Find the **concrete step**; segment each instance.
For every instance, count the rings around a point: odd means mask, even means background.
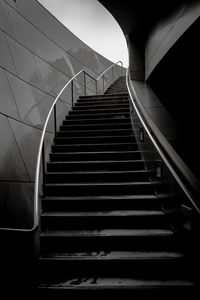
[[[87,119],[87,118],[84,119],[80,117],[78,118],[70,118],[70,120],[67,116],[66,120],[63,121],[63,125],[77,125],[81,124],[82,125],[99,124],[112,124],[121,123],[119,124],[125,123],[129,123],[131,122],[130,118],[130,114],[129,116],[119,115],[115,116],[111,115],[111,117],[99,118],[91,118]]]
[[[157,228],[170,228],[168,221],[165,214],[160,210],[114,210],[110,211],[89,211],[57,212],[46,212],[42,213],[41,218],[41,227],[43,231],[48,230],[60,230],[79,229],[83,230],[94,229],[98,230],[106,228],[120,229],[125,228],[149,228],[153,229]]]
[[[67,273],[74,277],[76,276],[80,278],[84,276],[88,278],[95,277],[105,277],[103,276],[114,277],[118,276],[121,277],[133,276],[133,269],[135,278],[152,279],[176,279],[174,278],[184,279],[186,272],[189,268],[184,258],[183,254],[177,251],[154,251],[150,252],[140,251],[115,251],[80,252],[73,253],[69,252],[55,253],[44,253],[39,259],[39,269],[40,277],[51,280],[56,277],[64,277]]]
[[[127,135],[119,136],[115,135],[117,136],[95,136],[69,137],[57,137],[54,139],[54,143],[57,145],[77,144],[95,144],[104,143],[102,144],[109,143],[127,143],[136,142],[135,137],[132,135]]]
[[[134,143],[111,143],[91,144],[77,144],[57,145],[52,145],[52,152],[56,153],[61,152],[85,152],[104,151],[136,151],[138,150],[138,146],[136,142],[132,142]]]
[[[81,101],[89,100],[93,101],[101,99],[105,100],[110,99],[127,99],[128,97],[128,92],[126,91],[127,92],[117,93],[113,93],[108,95],[104,94],[88,96],[89,95],[85,96],[80,96],[79,99]]]
[[[78,131],[72,130],[74,131],[68,130],[64,130],[57,132],[57,137],[80,137],[87,136],[85,137],[92,136],[115,136],[130,135],[134,135],[132,129],[105,129],[101,130],[95,129],[97,130],[82,130]]]
[[[69,160],[76,161],[74,160],[82,161],[95,160],[93,161],[101,160],[99,161],[106,160],[118,160],[116,159],[123,160],[137,160],[141,159],[141,155],[139,151],[104,151],[100,152],[81,152],[69,153],[71,152],[61,153],[50,153],[50,160],[54,162],[57,161],[71,161]]]
[[[143,170],[145,169],[143,160],[109,160],[105,161],[81,161],[59,162],[48,162],[47,165],[47,171],[50,172],[55,172],[80,171],[116,171],[139,170]]]
[[[122,114],[125,113],[129,113],[130,111],[129,107],[117,108],[101,108],[95,109],[97,108],[83,109],[79,109],[79,107],[74,107],[73,110],[68,112],[69,115],[80,114],[78,115],[93,114],[91,115],[102,114],[118,113]]]
[[[77,102],[73,108],[73,110],[91,110],[111,109],[119,109],[128,108],[129,110],[129,101],[123,101],[122,104],[119,100],[119,102],[112,102],[106,103],[102,101],[102,103],[93,103],[88,102],[88,104],[84,102],[85,103]]]
[[[150,209],[161,209],[161,203],[159,199],[153,194],[145,194],[135,195],[113,195],[99,196],[101,195],[95,196],[87,196],[85,195],[81,196],[77,196],[69,197],[71,196],[59,197],[47,196],[42,199],[42,203],[43,211],[49,212],[60,211],[76,211],[78,206],[80,211],[96,211],[107,210],[109,211],[114,209],[125,210],[129,209],[140,210],[145,209],[143,208]]]
[[[64,297],[82,297],[87,297],[87,299],[93,299],[97,297],[133,297],[138,299],[143,298],[161,299],[165,300],[169,299],[169,297],[173,299],[174,295],[177,294],[181,297],[189,297],[198,293],[198,288],[192,280],[175,279],[173,280],[151,279],[151,278],[144,280],[140,278],[129,277],[125,278],[117,277],[108,277],[88,278],[84,276],[79,278],[75,277],[72,278],[68,276],[60,279],[60,281],[44,282],[41,283],[39,289],[39,296],[47,297],[51,296],[55,298],[56,297],[63,297],[57,299],[64,299]]]
[[[130,102],[128,97],[124,98],[117,98],[101,97],[103,98],[89,99],[84,99],[84,101],[79,99],[78,99],[75,105],[76,108],[76,106],[81,107],[85,107],[83,106],[89,107],[104,106],[119,105],[130,105]]]
[[[45,175],[47,184],[48,183],[68,183],[72,182],[76,183],[97,182],[101,183],[104,182],[123,182],[136,181],[134,182],[140,181],[140,182],[144,181],[148,181],[148,172],[145,170],[139,170],[135,171],[104,171],[76,172],[47,172]]]
[[[101,124],[87,124],[81,125],[83,124],[77,125],[61,125],[60,127],[60,131],[68,131],[70,130],[71,132],[76,131],[80,131],[97,130],[110,130],[115,129],[113,130],[120,129],[132,129],[132,125],[131,122],[126,122],[128,123],[119,123]]]
[[[151,183],[142,181],[144,182],[120,182],[114,183],[116,182],[96,183],[47,183],[44,187],[44,191],[45,195],[54,196],[71,196],[86,195],[90,196],[101,195],[123,195],[130,194],[128,195],[137,194],[153,194],[154,190]]]
[[[95,230],[50,230],[41,232],[41,248],[43,249],[43,253],[49,252],[51,248],[51,252],[74,251],[82,251],[87,252],[94,251],[102,251],[100,250],[108,251],[112,250],[119,251],[125,251],[123,250],[132,251],[167,251],[171,250],[175,251],[176,248],[178,248],[178,242],[174,234],[171,229],[153,229],[149,228],[139,229],[133,229],[127,228],[119,229],[107,228],[109,229]]]
[[[77,112],[69,112],[69,116],[68,114],[66,117],[67,120],[80,119],[104,119],[111,118],[109,119],[122,118],[128,118],[130,117],[130,113],[129,110],[125,110],[124,112],[119,110],[118,112],[107,112],[85,113],[85,115],[82,111],[80,114]]]

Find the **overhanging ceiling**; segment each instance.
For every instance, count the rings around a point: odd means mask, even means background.
[[[144,37],[147,35],[154,24],[159,21],[160,18],[164,18],[175,10],[179,6],[184,3],[190,2],[188,1],[175,1],[177,0],[171,1],[167,0],[159,1],[152,1],[136,0],[138,1],[131,0],[116,1],[110,0],[99,0],[99,1],[113,16],[117,21],[123,30],[124,34],[128,34],[139,35]]]

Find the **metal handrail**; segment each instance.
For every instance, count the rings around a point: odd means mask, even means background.
[[[121,64],[121,67],[123,67],[123,63],[121,61],[117,61],[119,62],[114,63],[101,73],[96,80],[98,81],[104,74],[112,68],[119,63]]]
[[[39,204],[38,199],[39,185],[40,165],[43,149],[45,135],[48,123],[52,112],[59,98],[63,92],[67,87],[80,73],[84,72],[84,70],[81,70],[66,83],[57,96],[54,101],[48,113],[42,132],[39,145],[38,152],[37,160],[36,164],[35,177],[34,199],[34,223],[32,228],[28,229],[8,228],[0,228],[2,230],[18,231],[23,232],[31,232],[38,228],[39,224]]]
[[[176,168],[183,176],[188,183],[192,186],[196,193],[200,195],[200,187],[196,183],[196,179],[194,176],[182,160],[174,150],[163,135],[161,133],[158,128],[156,129],[160,133],[156,135],[153,126],[152,122],[145,111],[141,104],[139,100],[136,92],[133,86],[130,86],[133,90],[134,95],[137,102],[137,106],[133,98],[132,93],[130,89],[129,82],[130,78],[129,77],[129,71],[127,68],[126,78],[126,82],[128,90],[129,95],[134,108],[144,128],[156,149],[166,165],[176,181],[192,204],[200,215],[200,206],[196,202],[194,198],[186,185],[180,177],[178,173],[175,169]],[[142,113],[145,117],[145,121],[142,115]],[[155,134],[156,140],[153,134]],[[173,166],[172,163],[174,164],[175,168]],[[169,160],[170,157],[170,162]]]
[[[104,77],[105,73],[107,73],[111,68],[113,71],[114,66],[120,63],[121,65],[121,67],[123,67],[123,63],[121,61],[117,61],[119,62],[114,63],[105,70],[98,76],[97,81],[98,82],[102,77],[102,81],[103,89],[102,88],[103,94],[105,90]],[[114,82],[114,74],[112,71],[112,79]]]
[[[83,69],[76,74],[66,83],[57,96],[54,101],[49,111],[45,122],[44,125],[41,136],[38,151],[37,161],[36,163],[34,193],[34,222],[33,227],[29,229],[13,228],[8,228],[10,227],[5,228],[1,227],[0,231],[5,231],[26,232],[32,232],[36,230],[39,226],[39,203],[38,199],[39,189],[39,185],[40,169],[42,155],[44,158],[44,140],[47,127],[49,120],[53,110],[54,110],[54,133],[56,136],[56,109],[55,111],[56,104],[58,100],[64,91],[69,85],[71,82],[72,94],[72,107],[73,105],[73,81],[76,77],[82,73],[84,74],[84,84],[85,96],[86,94],[86,75],[95,81],[96,85],[96,94],[97,92],[97,84],[100,78],[110,69],[120,62],[123,67],[122,61],[117,61],[119,62],[115,63],[110,66],[104,71],[102,73],[98,78],[95,78],[83,70]],[[44,180],[45,165],[43,159],[43,178]]]

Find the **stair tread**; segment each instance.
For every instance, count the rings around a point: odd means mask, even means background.
[[[119,92],[117,93],[102,94],[94,95],[81,96],[78,98],[83,99],[94,99],[94,98],[96,99],[103,98],[105,99],[115,97],[113,98],[117,97],[115,98],[121,98],[123,96],[128,97],[128,95],[129,97],[128,92],[124,92],[120,93]]]
[[[123,123],[118,122],[108,123],[102,123],[104,124],[100,123],[99,124],[97,123],[96,122],[95,126],[106,126],[115,125],[119,126],[120,125],[122,126],[127,125],[131,125],[131,124],[130,120],[129,122]],[[72,125],[75,127],[82,126],[87,127],[92,126],[94,125],[88,124],[85,124],[81,125]],[[66,127],[70,125],[63,125],[61,125],[65,127],[66,126]]]
[[[153,279],[149,279],[141,280],[143,279],[125,278],[116,278],[90,277],[92,278],[84,277],[76,277],[72,278],[62,278],[61,282],[57,280],[57,281],[49,283],[42,282],[39,287],[41,289],[45,288],[49,289],[53,288],[58,289],[68,289],[73,290],[71,289],[82,290],[86,289],[95,290],[102,290],[100,289],[107,290],[113,289],[117,290],[126,289],[132,290],[157,288],[161,288],[174,287],[174,288],[186,286],[193,287],[195,286],[195,282],[185,279],[176,279],[172,280],[158,279],[157,280]]]
[[[99,250],[101,251],[93,252],[95,251],[89,252],[77,252],[69,253],[71,252],[57,253],[44,253],[46,254],[42,256],[41,255],[40,260],[70,260],[68,261],[75,260],[108,260],[120,260],[122,259],[133,260],[164,259],[181,259],[185,256],[180,252],[166,251],[111,251],[105,251]]]
[[[121,107],[125,107],[129,108],[129,101],[125,102],[127,103],[120,102],[122,103],[115,103],[117,102],[110,103],[110,102],[102,104],[97,104],[99,103],[95,104],[94,102],[91,106],[90,102],[89,102],[84,105],[82,104],[84,103],[79,102],[75,104],[74,108],[76,109],[77,108],[83,108],[80,110],[84,110],[88,108],[90,110],[96,108],[98,109],[99,108],[105,107],[106,109],[110,107],[113,108],[111,107],[118,106],[119,108]]]
[[[165,216],[165,214],[163,211],[159,210],[115,210],[111,211],[96,211],[78,212],[45,212],[40,216],[47,217],[103,217],[120,216],[124,217],[125,216],[142,217],[149,216]]]
[[[50,186],[64,187],[65,186],[75,186],[73,187],[80,186],[89,186],[87,187],[94,186],[124,186],[122,185],[127,186],[141,185],[145,185],[147,186],[152,184],[149,182],[143,181],[141,182],[105,182],[101,183],[97,182],[93,183],[94,182],[84,183],[47,183],[45,184],[47,187]]]
[[[174,234],[172,230],[168,229],[101,229],[99,230],[59,230],[45,231],[41,232],[41,237],[122,237],[120,236],[129,237],[170,237],[174,236]]]
[[[78,146],[84,146],[82,145],[91,146],[113,146],[118,145],[116,146],[122,145],[122,146],[126,145],[124,146],[139,145],[135,142],[123,143],[119,142],[121,143],[113,142],[115,143],[108,143],[92,144],[88,143],[82,144],[76,144]],[[64,146],[62,147],[70,146],[74,146],[75,144],[70,144],[64,145],[60,144],[62,145],[53,145],[54,147],[57,146],[61,147]],[[62,137],[61,139],[63,139]]]
[[[82,110],[84,109],[77,109],[80,107],[76,106],[75,106],[72,111],[69,112],[74,113],[74,112],[79,113],[80,111],[80,113],[89,111],[90,112],[94,111],[95,113],[95,114],[99,112],[102,113],[103,113],[104,110],[109,111],[111,111],[107,113],[109,113],[118,112],[116,113],[123,111],[128,111],[129,113],[130,109],[129,107],[125,108],[127,107],[123,108],[125,107],[121,108],[102,108],[94,109],[90,107],[90,109],[86,110],[87,109]]]
[[[80,155],[99,154],[117,154],[115,153],[120,154],[129,154],[134,153],[132,154],[139,153],[141,152],[137,150],[132,150],[128,151],[124,150],[125,151],[95,151],[75,152],[76,153],[72,152],[61,152],[63,153],[57,152],[53,152],[54,156],[55,154],[58,155],[69,155],[67,154],[72,155],[70,154],[74,155],[78,155],[76,156]]]
[[[102,160],[98,161],[98,160],[93,161],[95,160],[90,161],[86,160],[88,161],[71,161],[65,162],[67,161],[61,161],[55,162],[53,161],[48,163],[53,164],[72,164],[81,163],[86,164],[93,163],[97,164],[95,163],[121,163],[126,162],[126,163],[130,162],[128,163],[135,162],[143,162],[143,160]]]
[[[93,132],[97,132],[97,133],[106,131],[107,132],[128,132],[126,131],[132,132],[132,130],[130,129],[109,129],[101,130],[95,129],[93,130],[84,130],[85,133],[86,132],[90,133]],[[80,131],[80,135],[83,131],[83,130],[63,130],[59,132],[66,133],[71,132],[75,133],[79,133]],[[133,135],[132,133],[131,135]]]
[[[154,199],[158,199],[156,195],[152,194],[146,194],[142,195],[140,194],[138,195],[101,195],[89,196],[72,196],[74,197],[68,196],[51,196],[45,196],[45,198],[43,198],[43,201],[48,200],[54,201],[55,200],[67,201],[68,200],[76,201],[77,200],[83,200],[81,201],[88,200],[94,201],[101,200],[113,200],[111,201],[123,199],[124,200],[136,200],[147,199],[151,200]]]
[[[71,122],[75,123],[80,122],[83,124],[83,122],[87,122],[88,124],[94,121],[97,122],[101,121],[100,120],[104,121],[105,124],[108,120],[113,122],[114,120],[116,122],[114,122],[115,124],[118,120],[119,121],[125,120],[127,122],[123,122],[125,123],[130,122],[130,117],[128,117],[124,116],[123,118],[118,116],[111,118],[102,117],[101,119],[99,118],[88,118],[90,119],[85,118],[83,119],[80,117],[76,119],[75,118],[73,119],[70,118],[70,119],[67,118],[63,121],[65,125],[67,123],[73,123]]]
[[[104,112],[98,113],[98,112],[91,114],[86,114],[88,113],[82,114],[82,113],[80,114],[75,111],[73,111],[73,114],[68,115],[67,114],[66,119],[68,119],[70,115],[70,117],[76,116],[80,117],[81,120],[81,116],[102,116],[104,120],[105,118],[105,116],[118,116],[123,115],[121,116],[128,115],[130,114],[129,110],[126,112],[120,112],[122,111],[116,112],[110,112],[102,113]]]
[[[148,174],[148,171],[144,169],[145,170],[133,170],[117,171],[104,171],[100,170],[96,171],[75,171],[69,172],[63,171],[65,172],[59,172],[57,171],[53,172],[47,171],[46,174],[53,175],[70,175],[76,175],[93,174],[111,174],[136,174],[141,173]]]
[[[98,130],[100,131],[105,130],[109,129],[107,130],[123,129],[128,130],[132,129],[132,127],[131,123],[114,123],[106,124],[102,123],[104,124],[89,124],[69,125],[61,125],[61,130],[59,131],[68,131],[70,130],[71,132],[76,131],[89,131],[93,130],[94,131]]]
[[[73,137],[56,137],[56,139],[73,139],[71,140],[76,139],[87,139],[85,138],[89,139],[87,138],[92,139],[98,139],[107,138],[105,139],[112,138],[127,138],[134,137],[134,135],[132,134],[128,135],[118,136],[117,135],[115,136],[109,135],[111,136],[87,136],[75,137],[77,136]]]

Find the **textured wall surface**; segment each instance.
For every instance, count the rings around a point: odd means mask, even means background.
[[[35,167],[38,148],[42,128],[49,109],[55,97],[67,81],[79,71],[83,69],[95,78],[112,63],[91,49],[75,36],[35,0],[0,0],[0,139],[1,143],[0,152],[0,226],[31,227],[33,223],[33,202]],[[57,113],[60,120],[65,116],[71,105],[70,88],[60,97],[57,107]],[[83,90],[83,78],[81,74],[74,85],[74,97],[78,97]],[[88,80],[87,94],[93,94],[95,90],[94,82]],[[52,124],[48,124],[47,145],[51,138]]]

